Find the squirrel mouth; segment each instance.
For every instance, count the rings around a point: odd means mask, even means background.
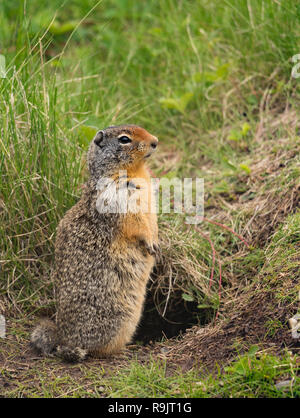
[[[143,158],[149,158],[152,154],[153,153],[150,153],[148,154]]]

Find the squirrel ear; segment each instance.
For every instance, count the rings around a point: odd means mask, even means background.
[[[100,132],[99,130],[94,138],[94,143],[98,146],[99,146],[103,139],[103,132],[101,129]]]

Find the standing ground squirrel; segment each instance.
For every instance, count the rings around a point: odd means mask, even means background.
[[[57,310],[56,323],[45,319],[32,331],[30,344],[44,355],[54,354],[68,361],[81,361],[88,355],[99,357],[117,353],[131,340],[140,319],[148,280],[154,263],[154,256],[157,249],[157,220],[155,211],[150,210],[154,198],[150,184],[150,176],[144,160],[151,155],[157,146],[158,140],[144,129],[135,125],[110,126],[98,132],[90,145],[87,156],[87,160],[90,177],[84,186],[81,198],[65,215],[58,227],[55,248],[55,265],[54,278]],[[116,185],[118,189],[124,188],[124,177],[126,181],[125,186],[139,192],[139,200],[147,203],[146,210],[137,210],[133,211],[101,210],[114,194],[112,184]]]

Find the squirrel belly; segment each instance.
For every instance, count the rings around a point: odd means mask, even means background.
[[[151,193],[150,176],[145,165],[145,159],[156,149],[157,139],[143,129],[134,125],[123,125],[99,131],[90,146],[87,159],[90,177],[84,188],[80,200],[67,212],[57,228],[55,248],[55,270],[53,276],[56,300],[56,323],[44,319],[31,333],[31,345],[43,355],[55,355],[69,362],[83,361],[88,355],[100,357],[119,353],[131,339],[139,323],[145,298],[146,286],[154,264],[158,238],[156,215],[149,210],[132,213],[101,213],[97,208],[97,200],[102,197],[97,186],[99,179],[110,178],[119,181],[117,173],[127,171],[128,183],[135,185],[137,179],[142,179],[150,187],[139,195],[143,201],[154,199]]]

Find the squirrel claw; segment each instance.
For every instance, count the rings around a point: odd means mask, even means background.
[[[158,244],[154,243],[153,242],[153,247],[152,245],[153,249],[154,255],[156,255],[160,252],[160,248]]]
[[[159,251],[159,246],[155,243],[150,244],[145,241],[146,240],[141,240],[140,243],[145,249],[149,255],[156,256]]]

